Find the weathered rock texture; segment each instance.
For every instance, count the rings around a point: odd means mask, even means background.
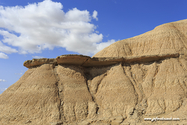
[[[24,62],[24,66],[29,68],[19,80],[0,95],[0,125],[22,125],[26,124],[31,125],[132,125],[139,124],[137,125],[161,124],[166,125],[187,124],[186,117],[187,119],[187,55],[187,20],[180,21],[161,25],[153,30],[141,35],[128,39],[117,42],[102,50],[92,57],[80,55],[65,55],[59,56],[55,59],[35,59]],[[148,121],[144,121],[144,118],[157,118],[155,117],[174,118],[179,118],[181,121],[158,121],[154,122]]]
[[[137,36],[127,39],[119,41],[107,47],[101,51],[94,55],[94,57],[119,57],[134,56],[153,55],[165,54],[172,53],[176,52],[182,54],[187,53],[186,48],[187,50],[187,20],[183,20],[175,22],[169,23],[168,23],[158,26],[153,30],[145,33],[141,35]]]

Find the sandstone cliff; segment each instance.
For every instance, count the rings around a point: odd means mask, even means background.
[[[92,57],[80,55],[63,55],[53,59],[36,59],[25,61],[24,64],[28,69],[25,73],[16,83],[11,86],[0,95],[0,124],[5,125],[20,125],[24,124],[33,125],[120,125],[137,124],[141,125],[157,124],[161,124],[165,125],[170,124],[187,124],[187,98],[187,55],[186,51],[187,45],[187,19],[158,26],[153,30],[141,35],[131,38],[119,41],[102,50]],[[144,118],[156,118],[154,117],[175,118],[180,118],[180,121],[160,121],[154,122],[148,121],[144,121]]]

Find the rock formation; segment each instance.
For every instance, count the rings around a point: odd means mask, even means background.
[[[187,37],[187,20],[180,21],[164,24],[157,27],[151,31],[135,37],[119,41],[107,47],[92,57],[80,55],[63,55],[53,59],[36,59],[25,61],[24,66],[28,68],[24,75],[14,84],[11,86],[0,95],[0,124],[3,125],[64,125],[132,125],[136,124],[140,125],[159,124],[167,125],[170,124],[187,124],[187,98]],[[179,118],[178,120],[162,121],[147,121],[143,118],[157,118]]]

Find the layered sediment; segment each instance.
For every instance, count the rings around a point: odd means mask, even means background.
[[[24,66],[28,68],[24,75],[19,80],[0,95],[0,124],[4,125],[21,125],[25,124],[32,125],[114,125],[138,124],[140,125],[159,124],[165,125],[170,124],[187,124],[187,98],[187,53],[186,49],[187,41],[187,20],[160,25],[153,30],[141,35],[131,38],[119,41],[107,47],[92,57],[80,55],[62,55],[50,60],[46,58],[29,60],[24,62]],[[157,118],[179,118],[179,120],[161,121],[145,121],[144,118]]]
[[[63,55],[59,56],[55,59],[50,59],[46,58],[29,60],[25,61],[23,65],[28,68],[31,68],[40,66],[44,64],[49,64],[58,65],[60,64],[65,65],[63,64],[72,65],[81,66],[85,67],[102,66],[106,66],[113,65],[119,63],[136,63],[151,62],[165,59],[170,58],[174,58],[179,57],[180,54],[178,53],[168,53],[168,54],[150,55],[135,56],[125,57],[92,57],[92,58],[88,56],[80,55]]]

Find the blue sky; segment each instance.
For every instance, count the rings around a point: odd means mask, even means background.
[[[19,0],[15,1],[11,0],[0,0],[0,93],[13,84],[22,76],[27,69],[23,65],[23,61],[30,60],[33,58],[55,58],[60,55],[67,54],[80,54],[92,56],[99,51],[116,41],[132,37],[146,32],[161,24],[181,20],[187,18],[187,0],[52,0]]]

